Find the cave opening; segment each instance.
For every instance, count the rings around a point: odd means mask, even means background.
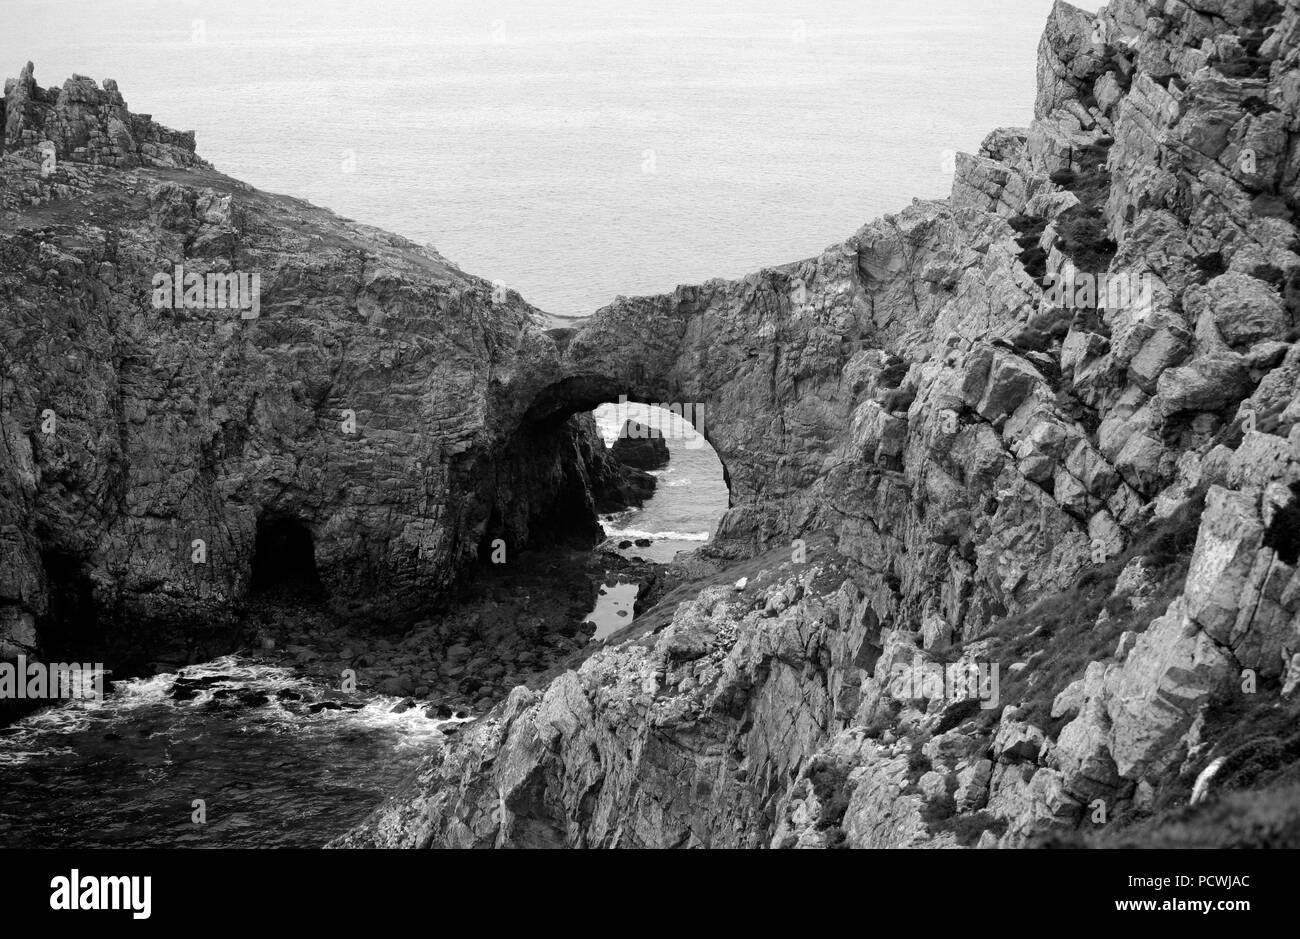
[[[475,544],[481,588],[488,584],[507,594],[517,587],[530,596],[561,591],[574,622],[596,623],[597,639],[632,621],[634,607],[654,600],[659,567],[712,541],[731,502],[731,482],[721,456],[712,444],[707,405],[693,402],[661,402],[647,395],[621,392],[613,381],[591,375],[563,380],[542,390],[521,419],[502,465],[486,468],[480,479],[480,504],[488,510]],[[551,584],[536,584],[533,576],[544,571]],[[579,581],[569,588],[556,587],[559,581]]]
[[[33,656],[44,663],[104,661],[105,644],[92,583],[83,557],[61,549],[43,549],[40,555],[47,601],[44,611],[28,622],[17,624],[18,629],[2,637],[0,661],[10,668],[17,668],[20,656]],[[0,697],[0,729],[47,703],[41,699],[7,694]]]
[[[41,558],[46,580],[48,600],[47,611],[37,622],[37,635],[40,653],[50,661],[101,653],[102,639],[98,625],[98,613],[93,594],[93,588],[82,559],[76,555],[55,549],[42,551]]]
[[[313,535],[299,519],[281,516],[267,516],[259,520],[256,535],[250,588],[253,593],[288,593],[303,596],[315,596],[323,591],[317,570]]]

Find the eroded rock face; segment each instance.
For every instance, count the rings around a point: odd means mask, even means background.
[[[38,651],[74,621],[97,620],[101,655],[179,660],[227,645],[249,585],[259,523],[294,524],[308,532],[321,585],[334,598],[368,597],[406,609],[442,595],[500,538],[510,552],[541,540],[599,537],[595,501],[611,510],[645,497],[609,457],[590,416],[528,422],[523,415],[540,388],[560,378],[558,348],[529,304],[461,271],[430,249],[300,202],[260,192],[215,171],[194,154],[194,140],[130,113],[113,83],[74,78],[61,89],[40,89],[29,66],[6,86],[4,147],[0,168],[0,313],[5,337],[0,436],[0,652]],[[54,601],[69,595],[84,599],[79,610],[54,609]]]
[[[837,553],[831,585],[790,581],[763,601],[763,617],[718,587],[681,606],[662,633],[602,651],[546,689],[522,690],[463,740],[431,758],[420,780],[344,841],[350,844],[514,845],[1020,845],[1046,833],[1098,827],[1122,811],[1144,810],[1231,741],[1211,737],[1216,711],[1251,679],[1276,698],[1300,639],[1296,492],[1300,481],[1300,262],[1294,216],[1300,197],[1300,6],[1259,0],[1195,5],[1115,0],[1097,17],[1058,2],[1042,40],[1034,124],[991,134],[977,155],[960,158],[950,200],[916,203],[812,259],[654,297],[616,300],[566,338],[562,369],[667,400],[705,402],[709,437],[726,467],[733,497],[715,553],[736,558],[827,532]],[[999,664],[1004,697],[995,707],[917,690],[916,674],[953,657],[970,666]],[[1118,302],[1076,304],[1044,287],[1081,278],[1129,278]],[[1099,580],[1111,596],[1070,647],[1054,628]],[[1091,635],[1106,638],[1102,652],[1086,652]]]

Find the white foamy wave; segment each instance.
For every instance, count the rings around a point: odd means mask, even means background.
[[[116,683],[113,696],[105,702],[118,710],[126,710],[153,705],[204,704],[212,700],[215,691],[222,688],[267,693],[299,688],[304,684],[287,668],[242,660],[232,654],[203,663],[184,667],[177,672],[159,673],[152,676]],[[198,690],[198,695],[185,701],[175,701],[171,694],[176,681],[193,681],[197,679],[207,679],[212,683]]]
[[[599,516],[599,520],[603,523],[615,523],[621,519],[625,519],[643,511],[642,507],[630,507],[620,511]]]
[[[709,532],[681,532],[673,531],[651,532],[635,529],[618,529],[605,527],[606,535],[611,538],[664,540],[679,541],[708,541],[710,536]]]
[[[472,716],[444,718],[431,718],[426,715],[424,703],[415,703],[405,709],[399,709],[399,705],[412,699],[380,695],[365,696],[361,707],[325,708],[313,713],[303,714],[298,708],[290,709],[289,702],[273,698],[266,706],[286,717],[298,719],[306,718],[357,724],[373,730],[389,729],[401,731],[404,745],[411,736],[422,738],[436,734],[442,726],[474,720]],[[320,689],[298,677],[289,668],[249,662],[233,656],[226,656],[201,665],[186,668],[178,675],[157,676],[146,681],[153,682],[158,678],[166,679],[165,690],[177,678],[222,678],[221,685],[202,690],[191,703],[200,704],[211,699],[216,688],[233,686],[241,690],[261,692],[270,695],[280,691],[293,690],[303,694],[303,703],[309,705],[317,700]]]
[[[0,758],[0,762],[22,762],[12,759],[16,753],[15,749],[28,744],[34,745],[44,737],[82,731],[91,725],[95,713],[104,707],[104,702],[91,698],[64,701],[23,716],[13,723],[0,738],[0,746],[5,752]],[[49,747],[41,746],[42,751],[48,752]]]
[[[442,728],[475,720],[467,710],[464,717],[434,718],[427,716],[424,703],[418,702],[403,710],[399,710],[399,704],[410,699],[379,695],[369,699],[360,709],[322,710],[311,718],[352,725],[375,731],[387,730],[397,732],[397,744],[399,748],[420,746],[432,739],[442,735]]]
[[[91,711],[99,707],[101,702],[90,699],[85,701],[72,701],[34,712],[13,723],[0,738],[0,765],[19,765],[35,757],[46,757],[73,752],[60,743],[62,735],[83,731],[91,725]]]
[[[261,703],[250,704],[243,710],[259,724],[290,732],[323,732],[331,728],[389,731],[398,748],[419,747],[442,735],[443,728],[476,719],[467,709],[447,718],[432,717],[426,712],[427,702],[412,702],[403,709],[402,704],[412,699],[362,693],[339,698],[334,690],[297,675],[290,668],[250,661],[231,655],[173,672],[117,682],[105,700],[75,700],[26,715],[0,735],[0,766],[17,766],[34,759],[73,753],[65,744],[66,735],[87,731],[96,726],[105,731],[113,730],[139,712],[168,713],[166,733],[184,727],[207,711],[206,705],[220,704],[223,697],[239,709],[232,693],[265,695]],[[205,680],[202,687],[192,687],[192,696],[174,697],[176,682]],[[313,707],[328,699],[345,706]],[[283,698],[276,696],[281,691],[297,692]]]

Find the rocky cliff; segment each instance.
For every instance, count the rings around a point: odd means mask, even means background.
[[[0,186],[0,310],[5,334],[0,425],[0,636],[9,651],[109,641],[130,649],[196,641],[233,623],[262,569],[256,546],[268,527],[311,545],[323,588],[337,600],[378,595],[414,609],[445,600],[491,548],[592,531],[596,490],[611,472],[583,413],[605,400],[673,402],[708,416],[700,428],[722,459],[732,501],[714,544],[664,600],[553,680],[525,684],[435,752],[409,784],[339,844],[432,846],[1015,846],[1055,839],[1148,844],[1300,844],[1297,704],[1300,597],[1300,240],[1300,3],[1271,0],[1115,0],[1097,17],[1058,2],[1042,38],[1033,124],[995,132],[958,163],[951,196],[875,222],[813,259],[655,297],[620,298],[579,325],[557,329],[516,295],[461,272],[431,249],[228,179],[194,156],[193,140],[129,112],[114,86],[74,77],[60,89],[39,89],[29,68],[5,88]],[[209,303],[208,274],[253,286],[257,305]]]
[[[255,582],[312,562],[328,597],[342,605],[370,597],[378,611],[418,611],[442,598],[498,546],[505,561],[537,541],[597,538],[596,501],[609,509],[638,498],[608,455],[591,418],[570,412],[523,421],[531,399],[556,375],[558,352],[537,312],[513,293],[462,272],[432,250],[296,200],[258,191],[214,170],[194,154],[194,139],[129,112],[115,84],[75,76],[59,88],[39,88],[30,64],[5,85],[0,183],[0,580],[0,653],[92,654],[112,664],[199,659],[237,643],[243,607]],[[256,547],[269,528],[315,556],[304,561],[265,551],[259,572]]]
[[[522,688],[427,763],[416,779],[340,844],[428,846],[1016,846],[1063,838],[1108,844],[1300,844],[1300,747],[1294,691],[1300,681],[1300,255],[1300,3],[1269,0],[1115,0],[1096,16],[1058,2],[1041,41],[1034,118],[1029,128],[997,130],[958,163],[951,196],[872,223],[814,259],[653,297],[620,299],[574,330],[556,334],[563,377],[531,405],[541,415],[623,392],[647,400],[707,403],[707,435],[724,462],[733,499],[714,555],[741,560],[645,616],[547,687]]]

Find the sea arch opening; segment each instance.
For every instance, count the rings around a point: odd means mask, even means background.
[[[543,426],[558,425],[574,415],[586,412],[594,414],[599,408],[613,406],[642,406],[654,409],[660,420],[671,423],[674,416],[684,421],[691,435],[698,434],[703,445],[691,444],[709,453],[717,460],[728,495],[728,508],[731,503],[731,479],[723,449],[718,446],[718,429],[711,419],[708,401],[671,387],[641,388],[607,376],[585,374],[566,378],[549,385],[538,393],[520,421],[521,426]]]
[[[647,571],[709,544],[731,504],[731,485],[725,462],[713,443],[719,429],[712,425],[708,403],[666,388],[636,389],[608,377],[585,375],[559,381],[540,392],[521,422],[523,428],[557,426],[575,415],[590,414],[604,450],[599,459],[614,466],[629,489],[640,492],[643,498],[597,512],[604,538],[597,543],[599,557],[619,556],[630,564],[605,570],[584,622],[595,627],[595,640],[604,640],[633,623],[638,608],[654,602],[654,594],[647,590]]]
[[[630,539],[648,561],[668,562],[681,552],[700,547],[711,539],[730,504],[730,491],[724,464],[707,438],[707,410],[688,402],[644,402],[625,399],[598,405],[592,412],[608,453],[628,471],[638,471],[654,478],[654,490],[643,505],[600,517],[607,535],[622,542]]]
[[[609,454],[630,470],[654,475],[658,512],[647,516],[674,522],[695,519],[695,525],[705,524],[707,531],[691,528],[689,541],[703,543],[712,538],[724,513],[733,505],[731,478],[723,452],[717,445],[719,428],[712,422],[709,403],[672,386],[638,387],[605,375],[583,374],[559,380],[540,391],[521,420],[521,426],[557,426],[576,414],[592,413]],[[645,455],[656,446],[667,455],[661,463],[644,463]],[[684,490],[676,495],[692,497],[688,500],[663,498],[668,490]],[[664,515],[669,502],[681,504],[678,511]],[[665,527],[661,531],[685,533],[681,528]],[[602,526],[610,515],[627,513],[602,513]],[[666,561],[672,558],[655,556],[654,560]]]

